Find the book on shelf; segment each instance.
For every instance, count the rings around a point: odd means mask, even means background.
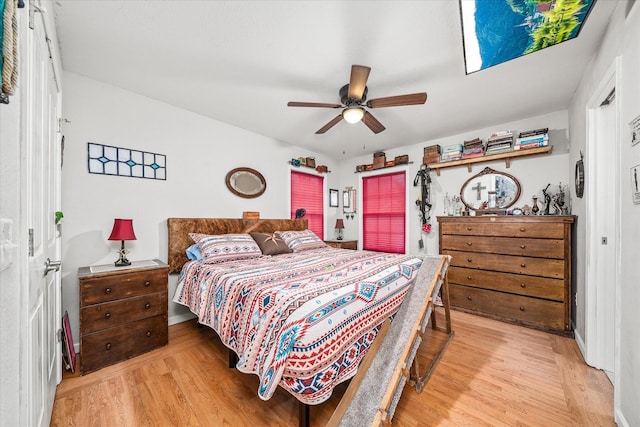
[[[532,148],[536,148],[548,146],[548,139],[545,140],[536,142],[531,142],[519,144],[514,145],[513,149],[516,150],[523,150]]]
[[[516,144],[523,144],[528,143],[539,142],[548,141],[548,134],[542,134],[538,135],[526,137],[522,137],[516,140]]]
[[[489,156],[495,154],[499,154],[504,153],[511,152],[515,149],[513,147],[509,146],[508,147],[498,148],[500,149],[487,150],[485,154],[485,155]]]
[[[526,131],[521,132],[518,137],[520,138],[538,135],[545,134],[549,133],[548,132],[548,128],[540,128],[542,129],[538,129]]]
[[[485,154],[484,150],[480,152],[467,153],[463,153],[462,158],[465,159],[470,158],[483,157]]]
[[[442,154],[459,151],[461,152],[463,148],[463,145],[461,144],[455,144],[447,146],[446,146],[442,148],[441,154]]]

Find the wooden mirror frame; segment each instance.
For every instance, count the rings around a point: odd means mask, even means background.
[[[510,203],[506,205],[502,206],[496,206],[496,210],[504,210],[512,206],[516,203],[520,196],[521,190],[521,186],[518,180],[512,175],[507,173],[494,170],[486,166],[485,169],[468,179],[462,186],[460,192],[460,199],[465,206],[470,210],[478,211],[483,210],[478,207],[473,207],[465,201],[464,195],[466,187],[475,180],[485,175],[491,175],[491,174],[504,176],[512,180],[516,187],[516,193]]]
[[[227,174],[225,180],[227,188],[233,193],[240,197],[247,198],[255,198],[261,196],[266,190],[267,184],[265,178],[261,173],[254,169],[246,167],[240,167],[231,170]],[[260,187],[258,191],[252,191],[249,189],[244,189],[237,186],[234,180],[234,176],[240,173],[247,174],[255,179],[257,184],[259,180]]]

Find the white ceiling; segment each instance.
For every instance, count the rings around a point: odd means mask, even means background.
[[[96,1],[57,0],[54,5],[63,69],[102,81],[275,139],[331,156],[337,160],[412,144],[567,108],[586,64],[599,45],[616,2],[598,0],[578,38],[470,75],[465,75],[458,0],[401,1],[203,1],[178,0]],[[340,103],[338,89],[348,82],[352,63],[372,67],[368,82],[368,99],[426,91],[429,95],[425,105],[382,108],[369,110],[387,129],[376,136],[362,123],[351,125],[342,121],[322,136],[314,133],[340,111],[335,109],[286,107],[288,101]]]

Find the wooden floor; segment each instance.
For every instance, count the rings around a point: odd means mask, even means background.
[[[432,377],[420,395],[407,385],[393,419],[393,426],[613,426],[613,388],[604,373],[585,365],[574,340],[455,311],[452,314],[455,336]],[[169,330],[169,346],[84,376],[66,374],[57,390],[51,426],[297,426],[298,407],[295,399],[281,389],[268,402],[257,398],[258,378],[227,368],[227,350],[209,328],[198,328],[192,321],[171,326]],[[327,403],[311,408],[311,426],[323,426],[329,419],[346,386],[341,384]],[[433,345],[424,345],[417,354],[423,364],[428,361]],[[441,337],[434,331],[428,343],[435,344]]]

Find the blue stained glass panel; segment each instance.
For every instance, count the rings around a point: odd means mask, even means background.
[[[88,143],[88,169],[89,173],[162,180],[166,180],[166,155],[137,150],[110,146],[101,144]]]

